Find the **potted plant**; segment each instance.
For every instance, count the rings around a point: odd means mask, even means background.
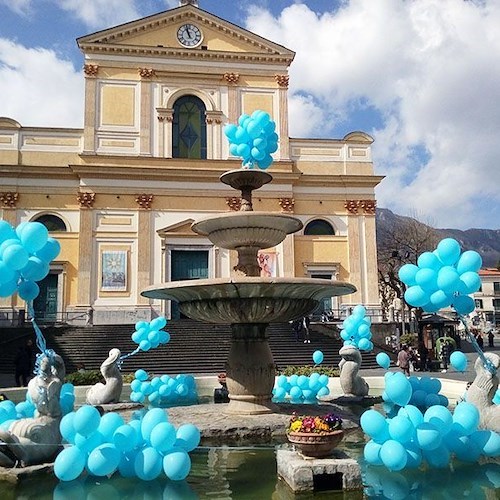
[[[288,440],[296,446],[304,456],[318,458],[322,458],[330,455],[335,447],[341,442],[344,434],[341,417],[333,413],[328,414],[324,416],[312,416],[306,415],[300,416],[294,413],[291,418],[286,432]]]

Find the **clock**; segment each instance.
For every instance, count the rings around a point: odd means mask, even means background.
[[[187,23],[180,26],[177,32],[177,38],[180,44],[186,47],[194,47],[198,46],[201,42],[203,37],[201,30],[197,26],[193,24]]]

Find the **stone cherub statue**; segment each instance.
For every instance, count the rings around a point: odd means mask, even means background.
[[[340,349],[339,353],[342,359],[339,363],[340,373],[340,384],[345,396],[358,398],[367,396],[369,391],[369,387],[365,380],[360,376],[358,374],[361,364],[362,359],[359,351],[355,346],[349,345],[345,345]]]
[[[114,348],[109,351],[108,358],[103,362],[100,368],[101,373],[104,377],[105,383],[98,383],[94,385],[87,391],[86,398],[88,404],[95,405],[99,405],[119,402],[123,384],[123,378],[119,366],[119,360],[121,353],[120,349]]]
[[[59,429],[62,413],[60,405],[60,393],[65,375],[65,367],[63,359],[52,351],[48,350],[38,356],[37,364],[39,373],[28,383],[28,393],[36,409],[34,418],[25,418],[12,422],[7,431],[0,431],[0,466],[7,467],[28,466],[53,461],[60,449],[62,440]]]
[[[498,371],[500,364],[500,356],[492,352],[488,352],[483,355],[488,359],[496,370],[494,374],[485,367],[482,359],[478,357],[474,365],[476,376],[473,382],[467,391],[466,396],[466,400],[478,408],[480,415],[480,419],[479,428],[500,432],[500,405],[493,404],[493,400],[499,384]]]

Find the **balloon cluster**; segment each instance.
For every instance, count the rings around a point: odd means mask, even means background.
[[[500,387],[496,392],[493,398],[492,402],[497,405],[500,405]]]
[[[477,252],[470,250],[462,253],[459,243],[451,238],[442,239],[433,252],[424,252],[418,257],[417,264],[406,264],[401,267],[398,274],[400,279],[408,288],[404,295],[405,301],[411,306],[420,307],[425,311],[431,313],[443,308],[451,306],[461,315],[470,314],[475,308],[474,300],[469,296],[479,290],[481,282],[478,272],[482,264],[481,256]]]
[[[278,136],[275,131],[277,125],[271,119],[269,114],[261,110],[255,110],[252,115],[242,114],[238,120],[239,125],[229,124],[224,127],[224,132],[230,143],[230,153],[234,156],[241,157],[243,166],[251,168],[255,165],[262,169],[266,169],[272,164],[273,160],[271,154],[277,151],[278,147]]]
[[[442,385],[439,379],[431,377],[418,377],[412,376],[407,378],[402,372],[389,372],[385,374],[385,388],[382,395],[382,399],[387,403],[401,407],[410,404],[424,410],[434,405],[448,406],[449,402],[445,395],[440,394]]]
[[[71,445],[63,449],[56,458],[54,465],[55,476],[62,481],[71,481],[79,477],[85,468],[93,476],[109,476],[117,472],[124,477],[135,477],[147,481],[155,480],[163,471],[170,480],[180,481],[186,478],[191,468],[191,460],[188,453],[196,448],[200,441],[200,430],[192,424],[184,424],[177,429],[170,423],[166,411],[158,408],[152,409],[133,418],[127,425],[118,413],[110,412],[102,416],[94,406],[85,405],[63,417],[60,424],[60,430],[64,440]]]
[[[438,405],[430,406],[423,414],[416,406],[408,404],[400,408],[394,418],[386,418],[380,413],[373,409],[363,412],[360,422],[363,431],[371,438],[364,447],[364,458],[370,465],[383,465],[393,472],[407,468],[418,468],[425,461],[429,467],[441,468],[448,467],[452,454],[461,461],[477,462],[481,456],[500,457],[500,434],[487,430],[478,430],[479,412],[475,406],[463,401],[457,405],[453,414],[444,406]]]
[[[500,464],[488,463],[472,467],[465,463],[454,463],[453,468],[441,469],[430,468],[419,470],[417,474],[407,471],[395,472],[379,467],[367,465],[363,478],[365,495],[369,498],[400,500],[442,498],[453,499],[465,497],[470,498],[487,498],[488,494],[483,488],[493,489],[500,488]]]
[[[291,403],[317,403],[317,397],[327,396],[330,392],[328,386],[329,378],[326,374],[321,374],[314,372],[309,376],[294,374],[290,376],[281,375],[277,377],[276,384],[273,390],[273,400],[276,402],[283,402],[289,399]]]
[[[6,221],[0,219],[0,297],[8,297],[17,292],[21,300],[31,301],[39,295],[39,287],[36,282],[41,280],[49,274],[49,263],[60,253],[60,245],[58,241],[48,235],[48,230],[43,224],[36,222],[23,222],[15,229]]]
[[[367,316],[365,307],[361,305],[358,305],[354,307],[352,314],[343,321],[341,328],[342,330],[340,336],[344,341],[343,345],[352,345],[363,351],[371,351],[373,348],[373,344],[371,340],[372,334],[370,329],[371,325],[371,319]]]
[[[174,377],[168,375],[156,376],[151,379],[145,370],[140,369],[135,372],[135,378],[131,384],[131,391],[130,399],[134,402],[147,404],[152,407],[165,408],[174,406],[197,404],[198,398],[195,379],[192,375],[179,374]]]
[[[7,400],[0,402],[0,430],[7,430],[14,421],[26,418],[34,418],[39,416],[38,412],[28,392],[26,392],[25,400],[16,404],[9,400]],[[63,416],[73,411],[75,399],[74,391],[74,387],[71,383],[66,383],[61,387],[60,396],[60,405]]]
[[[138,346],[138,350],[146,351],[157,347],[161,344],[167,344],[170,340],[170,334],[162,329],[166,326],[167,322],[166,318],[160,316],[160,317],[155,318],[150,322],[140,321],[135,324],[135,330],[132,335],[132,339]]]

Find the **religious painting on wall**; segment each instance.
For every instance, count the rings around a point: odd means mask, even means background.
[[[127,291],[127,251],[123,250],[103,250],[101,256],[101,291]]]
[[[258,252],[258,262],[261,269],[261,277],[276,277],[277,273],[276,272],[276,263],[277,254],[273,252]]]

